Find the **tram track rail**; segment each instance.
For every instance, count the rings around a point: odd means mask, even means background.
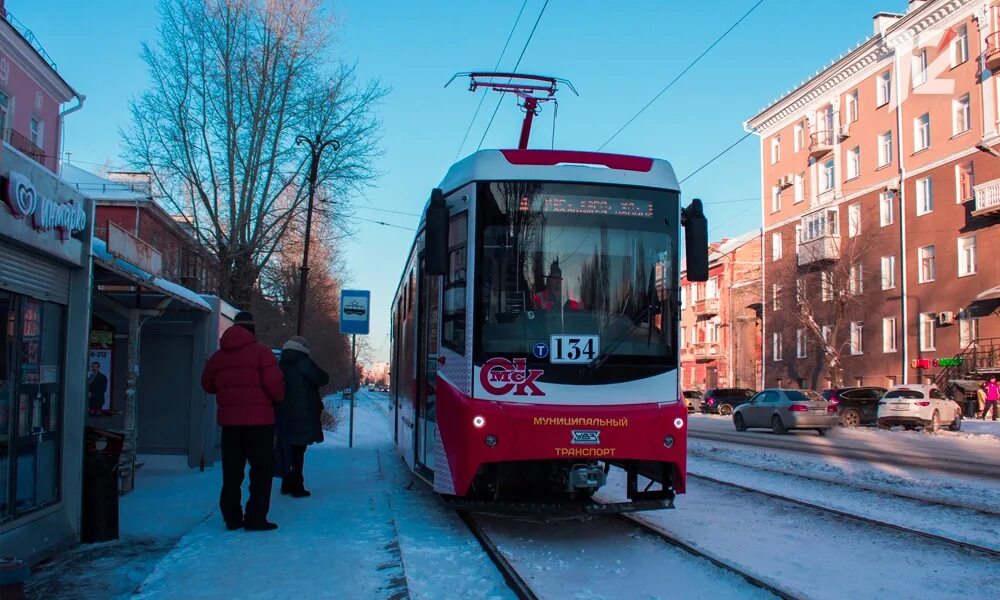
[[[1000,558],[1000,550],[986,547],[971,543],[873,518],[856,514],[815,503],[759,489],[749,486],[726,481],[712,477],[689,472],[687,477],[706,481],[718,485],[732,488],[811,509],[820,512],[830,514],[849,519],[868,525],[873,525],[883,528],[933,541],[956,548]]]
[[[1000,511],[982,506],[973,506],[959,502],[952,501],[944,498],[904,493],[875,486],[871,486],[832,477],[822,477],[789,470],[776,468],[726,459],[714,456],[709,453],[693,452],[688,453],[698,458],[711,461],[790,477],[832,485],[841,486],[863,491],[921,503],[949,508],[966,510],[993,517],[1000,516]]]
[[[510,588],[520,600],[540,600],[538,596],[520,575],[511,563],[502,553],[485,531],[475,520],[470,512],[458,509],[457,514],[469,529],[480,544],[486,554],[496,567]]]
[[[646,521],[641,517],[630,514],[622,513],[613,516],[639,528],[642,531],[659,539],[694,556],[706,560],[715,566],[741,578],[751,585],[766,591],[783,600],[802,600],[805,596],[783,588],[777,584],[755,575],[724,559],[683,540],[676,536]]]

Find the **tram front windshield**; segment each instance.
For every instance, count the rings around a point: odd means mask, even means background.
[[[555,360],[538,347],[554,343],[552,335],[582,336],[594,340],[593,353],[573,357],[593,368],[643,365],[676,366],[674,297],[676,273],[677,192],[603,185],[525,182],[493,182],[480,184],[478,191],[476,290],[476,363],[493,356],[524,356],[533,362]]]

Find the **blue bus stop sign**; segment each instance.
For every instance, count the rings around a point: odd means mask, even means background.
[[[340,333],[345,334],[354,334],[365,335],[369,334],[370,312],[370,291],[354,290],[342,290],[340,302]]]

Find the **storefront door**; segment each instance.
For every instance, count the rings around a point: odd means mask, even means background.
[[[0,297],[0,317],[5,319],[3,362],[0,373],[0,474],[4,477],[0,483],[0,519],[9,519],[59,500],[61,426],[65,316],[65,306],[14,294],[3,293]]]

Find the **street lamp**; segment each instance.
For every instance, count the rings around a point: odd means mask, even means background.
[[[308,273],[309,269],[308,264],[312,216],[315,190],[320,158],[327,146],[332,146],[335,152],[340,149],[340,142],[334,139],[322,140],[317,133],[316,140],[300,135],[296,137],[295,143],[309,145],[311,158],[308,183],[309,183],[306,225],[302,263],[300,270],[300,280],[298,304],[296,334],[302,336],[304,329],[304,324]]]

